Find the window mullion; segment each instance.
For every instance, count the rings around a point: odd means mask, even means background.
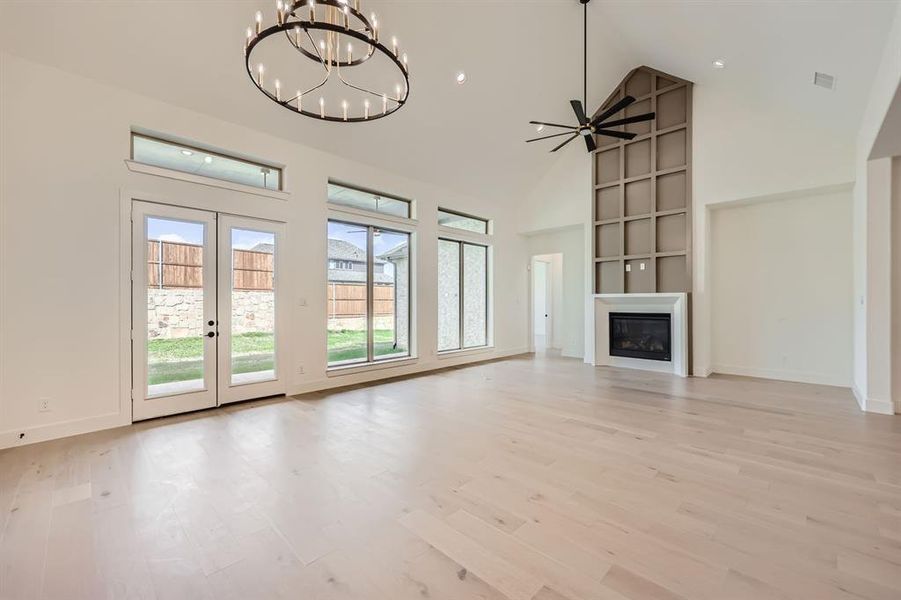
[[[373,362],[374,358],[374,333],[373,329],[374,325],[374,258],[373,254],[374,250],[374,227],[368,225],[367,230],[367,362]]]
[[[459,349],[465,349],[464,332],[464,256],[464,242],[458,242],[458,255],[459,265],[458,280],[459,290],[458,295],[459,335]]]

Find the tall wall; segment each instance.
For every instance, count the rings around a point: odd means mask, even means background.
[[[787,380],[850,386],[852,373],[852,305],[853,299],[850,220],[852,212],[851,186],[839,190],[811,193],[769,202],[728,205],[711,213],[711,240],[710,291],[712,299],[712,342],[713,370],[717,372]]]
[[[0,364],[0,447],[129,423],[131,411],[128,395],[127,306],[128,243],[127,210],[129,197],[287,222],[285,249],[287,271],[279,283],[287,288],[288,393],[326,388],[526,351],[528,263],[524,240],[516,232],[516,214],[507,199],[474,198],[345,159],[4,53],[0,55]],[[416,200],[419,220],[413,259],[415,343],[419,361],[404,366],[334,377],[326,371],[326,258],[327,182],[329,177]],[[437,356],[437,205],[494,219],[494,348],[451,358]],[[288,198],[278,199],[131,172],[126,168],[132,125],[167,133],[285,165]],[[51,398],[52,412],[38,412],[39,398]],[[29,252],[29,261],[14,260],[23,251]]]

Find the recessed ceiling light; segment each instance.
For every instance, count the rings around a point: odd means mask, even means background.
[[[204,157],[204,161],[207,165],[208,164],[212,163],[213,160],[211,156],[206,156]]]
[[[186,156],[190,156],[194,153],[190,151],[182,148],[181,153]]]
[[[461,71],[457,74],[456,78],[456,82],[461,85],[465,83],[467,79],[466,73]]]
[[[723,69],[725,66],[725,61],[721,59],[717,59],[713,61],[712,60],[712,64],[713,68],[719,69]]]

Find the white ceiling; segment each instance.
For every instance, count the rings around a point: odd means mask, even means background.
[[[246,78],[241,50],[244,32],[256,10],[273,14],[275,1],[6,1],[0,2],[0,48],[29,59],[56,66],[230,121],[467,193],[483,196],[526,194],[557,157],[548,155],[549,145],[522,143],[534,133],[527,120],[572,121],[568,100],[581,96],[581,7],[576,0],[363,0],[364,9],[377,11],[384,36],[396,34],[410,57],[412,90],[409,105],[391,117],[371,123],[351,125],[323,123],[294,115],[263,98]],[[589,113],[630,68],[645,64],[695,82],[703,91],[737,98],[760,118],[769,112],[805,125],[829,128],[840,141],[852,143],[895,9],[894,2],[869,1],[775,2],[594,1],[590,5]],[[834,75],[838,84],[832,93],[811,84],[815,69]],[[715,70],[710,66],[715,57],[726,60],[727,69]],[[469,77],[462,87],[453,80],[462,68]],[[573,142],[564,152],[584,152],[584,146]]]

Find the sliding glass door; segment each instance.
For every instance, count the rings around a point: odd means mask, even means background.
[[[327,262],[328,284],[327,298],[328,332],[328,366],[332,368],[410,356],[410,234],[370,225],[331,220],[328,223],[328,253]]]

